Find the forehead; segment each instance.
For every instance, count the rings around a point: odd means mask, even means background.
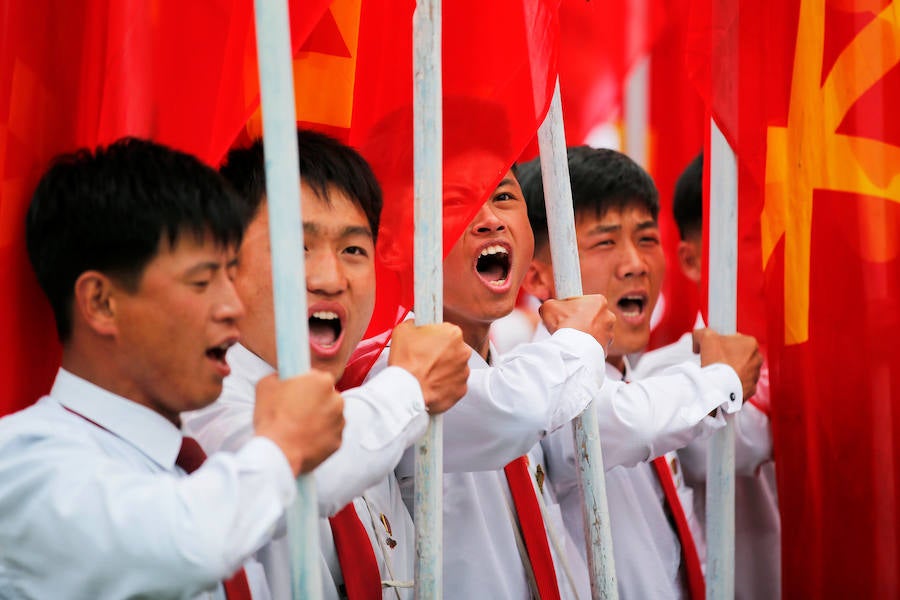
[[[652,213],[648,208],[641,204],[635,202],[619,206],[610,206],[602,210],[588,209],[579,210],[575,215],[576,226],[580,228],[591,228],[595,226],[639,225],[643,228],[657,226],[657,222]]]
[[[343,230],[347,227],[363,227],[371,234],[369,230],[369,221],[362,207],[342,190],[330,184],[326,190],[327,194],[324,198],[312,188],[305,184],[301,184],[301,190],[302,216],[305,228],[313,224],[318,232]]]

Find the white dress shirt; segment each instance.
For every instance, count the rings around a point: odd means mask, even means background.
[[[649,461],[666,454],[671,468],[675,456],[667,454],[723,425],[724,420],[716,409],[732,412],[740,410],[742,395],[740,381],[733,369],[725,365],[713,365],[702,368],[693,364],[682,364],[667,371],[665,375],[627,384],[618,370],[606,363],[607,378],[600,397],[594,405],[598,412],[616,569],[620,598],[681,598],[683,591],[680,575],[681,549],[677,534],[665,514],[665,494]],[[564,520],[573,540],[584,540],[582,505],[571,427],[565,427],[543,441],[549,479],[559,499]],[[688,522],[697,526],[697,520],[691,509],[690,492],[682,483],[679,492]],[[702,555],[703,541],[694,539]],[[585,545],[579,544],[579,548],[586,560]],[[676,461],[676,485],[680,482]],[[714,418],[707,414],[716,411]]]
[[[408,372],[398,367],[389,367],[367,381],[363,386],[343,392],[345,425],[341,448],[314,471],[318,496],[320,518],[319,531],[324,592],[327,599],[337,599],[343,580],[328,518],[352,500],[359,517],[373,543],[383,582],[411,583],[413,547],[407,540],[411,539],[412,522],[404,507],[392,472],[404,450],[421,436],[427,426],[427,414],[418,381]],[[253,415],[256,383],[275,371],[271,366],[241,345],[234,345],[226,356],[233,373],[226,379],[221,397],[207,408],[183,415],[184,427],[194,435],[207,451],[239,447],[253,435]],[[265,568],[273,596],[278,599],[290,597],[290,553],[286,532],[282,529],[258,555]],[[385,588],[385,597],[397,597],[392,584]],[[400,597],[411,597],[411,588],[401,588]],[[391,529],[391,536],[380,517],[383,512]]]
[[[470,372],[467,395],[444,415],[443,539],[443,596],[449,600],[474,598],[509,599],[530,599],[531,594],[518,541],[514,507],[502,467],[532,449],[545,434],[562,426],[584,410],[602,386],[603,372],[594,366],[604,362],[603,348],[590,336],[572,329],[562,329],[542,342],[519,345],[511,352],[496,359],[491,367],[474,351],[469,362]],[[413,453],[407,452],[396,471],[407,506],[412,510]]]
[[[220,584],[271,537],[284,512],[296,496],[293,474],[281,450],[267,438],[255,437],[236,453],[214,454],[189,477],[175,464],[183,434],[168,420],[148,408],[111,393],[60,368],[50,394],[31,407],[0,421],[0,597],[12,599],[117,599],[129,597],[168,598],[225,598]],[[258,563],[245,564],[255,599],[270,597]]]
[[[758,405],[767,406],[767,377],[761,376],[755,400],[745,403],[744,408],[735,418],[735,597],[739,600],[780,598],[780,522],[775,481],[775,466],[772,457],[772,433],[768,416]],[[705,526],[705,509],[708,439],[698,439],[678,452],[684,468],[686,482],[693,490],[693,512],[701,528]],[[691,333],[687,333],[675,343],[644,354],[633,371],[635,378],[651,376],[673,365],[686,361],[699,362],[699,356],[694,353]],[[697,327],[704,327],[703,321],[698,319]]]

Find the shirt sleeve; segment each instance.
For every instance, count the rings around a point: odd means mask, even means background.
[[[603,366],[605,358],[602,348],[591,335],[571,329],[561,329],[548,339],[519,346],[496,361],[493,367],[470,369],[467,394],[451,409],[444,414],[444,471],[449,472],[495,470],[527,452],[548,432],[557,429],[582,412],[599,392],[604,378]],[[407,456],[401,463],[397,474],[401,478],[412,474],[412,460]]]
[[[193,474],[187,477],[168,472],[150,472],[123,459],[103,454],[80,434],[56,430],[7,437],[0,445],[0,504],[2,545],[17,550],[3,558],[9,571],[29,575],[2,581],[4,568],[0,568],[0,588],[17,590],[25,597],[57,597],[60,590],[91,590],[98,597],[143,597],[188,598],[212,588],[235,571],[243,561],[268,541],[276,524],[296,496],[293,475],[281,451],[268,439],[255,438],[236,454],[220,453],[212,456]]]
[[[389,474],[399,461],[403,451],[424,433],[428,421],[421,389],[415,377],[400,367],[388,367],[367,380],[363,385],[343,392],[345,424],[341,447],[313,472],[316,483],[319,515],[323,517],[333,515],[354,498]],[[214,404],[184,418],[184,428],[198,439],[207,451],[240,449],[253,435],[253,388],[236,384],[228,387]]]
[[[742,389],[736,373],[729,366],[718,364],[702,367],[692,363],[683,363],[667,370],[661,375],[630,383],[607,379],[598,398],[593,404],[598,415],[600,437],[605,470],[620,466],[630,467],[684,447],[695,439],[707,437],[710,432],[724,425],[724,419],[718,411],[734,412],[741,409]],[[574,444],[570,427],[550,435],[543,446],[555,483],[577,485],[577,477]]]
[[[333,515],[354,498],[386,477],[397,465],[406,448],[410,446],[424,433],[429,421],[420,386],[414,376],[400,367],[389,367],[375,375],[361,386],[343,392],[345,425],[341,448],[315,470],[320,514],[324,516]]]

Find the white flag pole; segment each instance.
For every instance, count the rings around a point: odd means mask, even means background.
[[[549,112],[538,132],[541,168],[555,285],[558,298],[564,298],[583,295],[574,223],[574,214],[560,98],[559,84],[557,80]],[[592,404],[573,423],[581,485],[584,498],[584,518],[592,594],[593,599],[618,599],[603,463],[597,415]]]
[[[264,136],[267,201],[269,217],[279,376],[287,378],[309,371],[310,366],[302,222],[300,204],[300,181],[288,6],[286,0],[255,0],[257,43]],[[322,595],[318,534],[318,512],[314,479],[307,474],[297,478],[297,499],[287,513],[287,521],[291,560],[292,597],[296,600],[320,599]]]
[[[442,213],[442,131],[441,0],[418,0],[413,18],[414,66],[414,194],[415,198],[414,263],[414,300],[417,325],[436,323],[443,321],[443,281],[442,264],[443,242]],[[440,598],[442,593],[442,545],[443,441],[442,416],[430,416],[427,431],[415,449],[414,518],[416,533],[415,597],[419,600]]]
[[[711,121],[710,155],[709,252],[709,326],[722,334],[736,333],[737,289],[737,236],[738,176],[735,155],[715,122]],[[711,600],[734,599],[735,511],[734,434],[733,415],[725,415],[726,425],[714,433],[710,440],[707,470],[707,536],[706,597]]]

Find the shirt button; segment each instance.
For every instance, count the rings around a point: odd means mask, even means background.
[[[736,401],[736,397],[735,393],[731,393],[730,395],[730,399],[732,402]]]

